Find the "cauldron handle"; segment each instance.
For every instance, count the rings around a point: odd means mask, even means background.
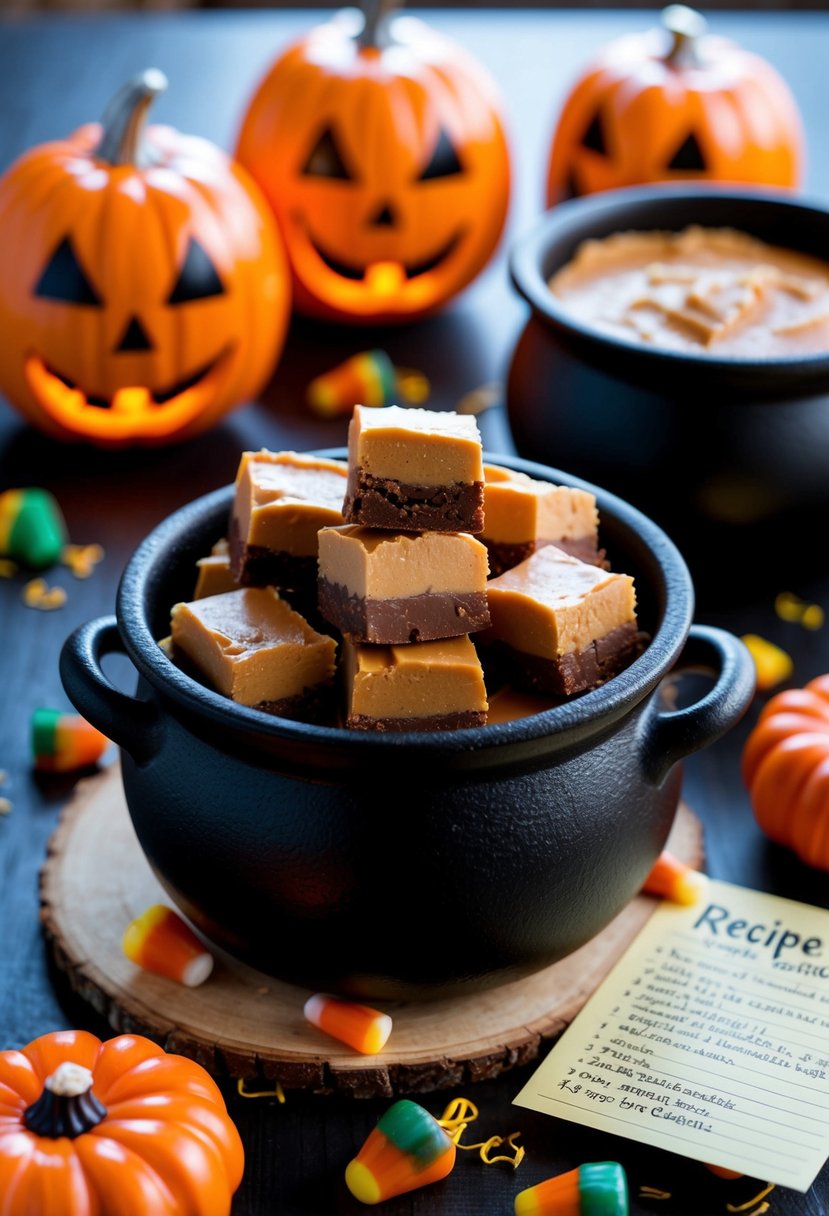
[[[138,763],[145,763],[157,750],[160,727],[159,712],[153,704],[128,695],[116,688],[102,670],[101,660],[105,655],[116,652],[124,653],[124,647],[115,617],[103,617],[80,626],[65,641],[61,651],[59,665],[61,678],[68,696],[80,713],[98,729],[122,748]]]
[[[755,687],[755,668],[748,650],[738,638],[724,630],[695,624],[690,630],[684,649],[673,670],[698,670],[716,674],[715,684],[700,700],[689,706],[671,711],[654,709],[643,722],[643,762],[649,778],[654,784],[660,784],[674,764],[696,751],[716,741],[740,720],[752,700]]]

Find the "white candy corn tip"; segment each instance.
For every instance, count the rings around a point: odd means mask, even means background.
[[[303,1011],[306,1019],[313,1025],[319,1028],[323,1009],[328,1001],[333,999],[326,994],[314,994],[306,1000]]]
[[[212,972],[214,965],[213,957],[206,952],[192,959],[185,967],[180,981],[187,987],[196,987],[205,982]]]

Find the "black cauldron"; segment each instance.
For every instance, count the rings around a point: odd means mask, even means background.
[[[662,186],[611,191],[554,207],[511,251],[512,282],[532,307],[532,315],[515,346],[508,374],[506,406],[518,452],[564,467],[621,495],[661,524],[677,542],[689,564],[700,600],[707,605],[745,599],[752,587],[767,590],[770,554],[778,578],[802,578],[820,563],[826,568],[825,548],[816,544],[816,520],[826,520],[829,498],[829,354],[763,360],[664,352],[593,331],[573,318],[546,287],[550,276],[569,260],[582,241],[628,230],[679,230],[690,224],[740,229],[767,242],[829,260],[829,209],[782,195],[704,187]]]
[[[143,850],[172,899],[209,939],[273,975],[323,989],[372,997],[423,997],[502,982],[567,955],[599,932],[636,893],[661,850],[674,817],[681,782],[677,760],[715,740],[740,718],[753,692],[753,667],[743,644],[725,632],[691,626],[694,594],[684,560],[662,531],[630,506],[597,489],[603,540],[615,567],[635,575],[642,623],[653,637],[642,656],[605,686],[529,719],[454,732],[378,735],[299,724],[233,704],[176,669],[156,643],[169,632],[170,606],[192,595],[195,562],[226,531],[232,486],[187,505],[163,522],[138,548],[121,578],[116,619],[104,618],[77,629],[62,648],[61,675],[74,705],[121,747],[126,800]],[[690,707],[670,711],[660,703],[656,687],[677,664],[713,667],[717,679],[710,691]],[[102,656],[124,649],[141,677],[136,698],[116,689],[101,669]],[[538,464],[492,457],[536,477],[573,485],[585,484]]]

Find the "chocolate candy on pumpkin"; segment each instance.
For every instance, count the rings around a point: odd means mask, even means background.
[[[481,67],[462,49],[415,18],[391,17],[389,0],[365,0],[362,16],[348,9],[293,44],[271,67],[252,99],[241,128],[236,156],[261,185],[281,224],[293,270],[295,303],[303,313],[342,321],[387,323],[405,321],[434,311],[467,285],[487,262],[498,241],[506,215],[509,193],[509,155],[497,95]]]
[[[416,1103],[404,1098],[392,1105],[381,1118],[356,1157],[348,1165],[345,1176],[346,1183],[353,1196],[365,1204],[371,1205],[440,1180],[450,1173],[455,1163],[456,1149],[448,1134],[431,1114]]]
[[[662,12],[662,28],[620,38],[602,49],[577,80],[563,106],[556,127],[547,171],[546,206],[574,197],[608,189],[664,181],[706,181],[796,187],[802,175],[804,140],[799,112],[787,84],[768,62],[727,39],[707,35],[704,17],[683,5],[671,5]]]
[[[165,127],[144,128],[148,107],[167,82],[160,72],[148,70],[130,82],[112,100],[101,125],[86,125],[68,139],[35,147],[13,164],[0,181],[0,232],[16,256],[0,261],[0,330],[3,334],[0,389],[28,420],[53,437],[112,447],[162,443],[187,438],[213,425],[228,409],[255,394],[269,377],[282,346],[289,313],[290,285],[284,251],[270,211],[250,177],[215,146]]]
[[[168,1053],[145,1038],[125,1034],[103,1042],[85,1031],[71,1030],[42,1035],[20,1051],[0,1052],[0,1216],[108,1216],[229,1216],[232,1196],[241,1182],[244,1160],[242,1144],[217,1087],[200,1064]]]
[[[742,757],[742,775],[750,794],[755,816],[760,826],[770,839],[793,849],[805,863],[829,871],[829,677],[828,673],[812,680],[803,689],[788,689],[771,698],[763,709],[755,726],[747,738]]]

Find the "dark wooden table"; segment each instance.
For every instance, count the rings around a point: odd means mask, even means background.
[[[575,70],[596,46],[617,34],[651,24],[652,13],[447,11],[433,13],[433,23],[467,45],[490,69],[505,93],[518,173],[506,240],[487,272],[439,318],[395,332],[336,331],[296,323],[273,383],[260,401],[238,411],[212,433],[183,447],[113,455],[54,445],[28,429],[0,401],[0,486],[43,485],[57,494],[75,542],[102,542],[107,558],[91,580],[78,583],[63,569],[50,576],[69,591],[66,607],[51,614],[36,613],[20,602],[21,580],[0,582],[0,763],[14,810],[0,822],[0,1049],[15,1047],[46,1031],[77,1024],[107,1035],[108,1029],[51,974],[38,924],[37,873],[60,808],[71,790],[71,780],[35,778],[29,764],[28,723],[35,706],[69,707],[58,677],[57,660],[62,641],[75,625],[112,609],[119,573],[136,543],[174,507],[232,479],[241,449],[257,446],[305,448],[343,443],[345,422],[318,422],[302,406],[303,388],[312,375],[353,351],[382,344],[399,364],[423,368],[433,383],[432,407],[450,409],[469,388],[504,377],[508,356],[526,314],[505,273],[505,249],[540,210],[545,151],[555,113]],[[97,116],[113,90],[134,71],[153,64],[168,73],[172,86],[158,107],[158,118],[231,147],[246,98],[270,58],[313,19],[307,12],[5,19],[0,28],[0,169],[25,149]],[[466,1089],[481,1109],[483,1134],[521,1127],[528,1157],[518,1173],[482,1166],[473,1153],[462,1158],[448,1181],[389,1203],[381,1210],[402,1215],[509,1213],[516,1191],[587,1160],[619,1159],[629,1171],[633,1210],[713,1216],[754,1193],[751,1182],[718,1183],[698,1164],[510,1107],[531,1070],[526,1068]],[[343,1169],[388,1103],[291,1096],[286,1106],[228,1096],[247,1147],[247,1170],[233,1209],[235,1216],[324,1216],[361,1210],[343,1188]],[[727,738],[687,764],[685,794],[705,824],[709,872],[716,877],[828,906],[827,880],[765,841],[754,821],[738,772],[739,752],[760,702]],[[829,17],[815,14],[722,15],[714,26],[772,60],[790,81],[806,120],[811,152],[806,193],[829,201],[829,163],[822,150],[829,87],[826,75]],[[805,569],[796,586],[780,587],[771,563],[764,595],[728,609],[707,608],[701,620],[774,638],[794,656],[797,684],[829,669],[829,630],[811,634],[774,616],[773,595],[784,588],[829,607],[829,578]],[[772,1195],[772,1216],[819,1214],[829,1206],[829,1167],[807,1197],[779,1190]],[[486,447],[493,452],[514,451],[503,409],[494,409],[480,419]],[[636,1197],[642,1183],[671,1191],[674,1199],[648,1207]],[[437,1114],[446,1096],[436,1093],[421,1100]]]

